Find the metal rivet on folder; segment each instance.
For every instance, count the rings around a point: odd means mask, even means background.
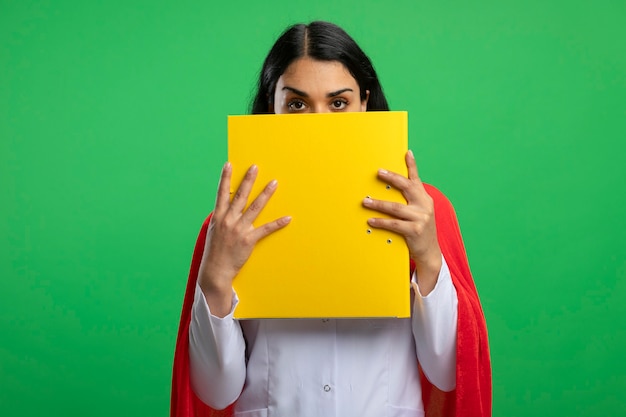
[[[390,244],[392,243],[392,239],[387,239],[387,243]]]
[[[390,185],[386,185],[386,189],[388,190],[392,188],[391,187]]]
[[[367,229],[367,233],[370,234],[371,234],[372,230],[371,232],[371,229]]]

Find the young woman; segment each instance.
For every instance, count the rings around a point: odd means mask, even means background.
[[[403,234],[411,257],[412,313],[409,319],[351,320],[235,320],[232,315],[238,301],[231,284],[259,240],[290,224],[287,216],[254,228],[253,221],[274,193],[278,184],[272,180],[245,210],[258,168],[251,166],[231,202],[229,193],[232,167],[227,162],[222,171],[214,212],[205,222],[197,239],[183,308],[174,363],[171,416],[235,415],[252,417],[261,416],[491,416],[491,378],[486,326],[466,257],[454,210],[448,200],[436,188],[420,182],[414,157],[410,151],[405,155],[408,177],[381,169],[377,176],[403,193],[406,205],[366,198],[362,204],[373,212],[369,225]],[[354,40],[340,28],[324,21],[290,26],[276,42],[264,62],[252,113],[307,113],[389,110],[373,65]],[[376,218],[375,212],[391,215],[390,219]]]

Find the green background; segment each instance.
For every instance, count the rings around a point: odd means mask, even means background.
[[[415,151],[422,178],[443,190],[455,204],[489,327],[493,367],[495,416],[614,416],[626,414],[626,325],[626,226],[624,218],[626,166],[626,2],[620,1],[415,1],[306,2],[0,1],[0,414],[8,416],[89,416],[168,415],[173,350],[189,262],[198,227],[213,205],[219,171],[226,158],[226,115],[246,113],[258,70],[271,44],[287,24],[316,19],[331,20],[345,27],[373,59],[393,110],[409,110],[411,147]]]

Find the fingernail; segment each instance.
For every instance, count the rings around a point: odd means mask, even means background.
[[[270,183],[268,185],[269,188],[276,188],[277,184],[278,184],[277,180],[273,179],[275,180],[270,181]]]
[[[372,203],[372,199],[370,197],[366,197],[363,201],[363,204],[366,205],[370,205]]]
[[[414,155],[412,151],[413,150],[409,150],[408,152],[410,157],[413,159],[414,159]]]
[[[384,169],[379,169],[378,173],[384,175],[388,174],[388,171]]]

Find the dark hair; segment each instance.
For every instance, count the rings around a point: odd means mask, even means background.
[[[268,113],[273,100],[277,81],[291,63],[297,59],[305,56],[322,61],[337,61],[342,63],[354,77],[360,87],[360,99],[364,101],[369,90],[369,97],[367,105],[367,111],[378,110],[389,110],[388,104],[383,92],[377,75],[369,58],[349,35],[337,25],[322,21],[314,21],[307,25],[303,24],[297,24],[287,28],[272,47],[265,60],[259,78],[257,92],[252,104],[251,113],[256,114]]]

